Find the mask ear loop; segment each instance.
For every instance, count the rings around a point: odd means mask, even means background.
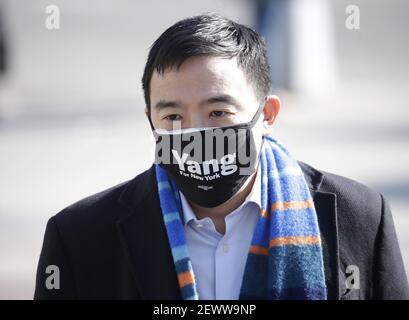
[[[156,130],[153,125],[151,120],[150,115],[148,118],[151,128],[152,131],[155,131]]]
[[[264,103],[265,102],[261,103],[256,113],[252,119],[249,123],[251,129],[254,125],[255,125],[264,109]]]
[[[264,102],[261,103],[256,113],[252,119],[249,124],[251,129],[252,129],[258,120],[264,109],[264,103],[267,99],[267,97],[266,97]],[[258,156],[257,163],[257,168],[260,164],[261,159],[260,156],[264,146],[264,137],[263,135]]]

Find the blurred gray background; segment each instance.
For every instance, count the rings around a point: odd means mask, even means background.
[[[154,143],[148,123],[144,116],[144,104],[140,82],[149,46],[168,27],[179,19],[209,11],[216,12],[250,26],[256,25],[254,2],[250,0],[163,1],[99,0],[10,0],[0,2],[1,23],[7,68],[0,78],[0,299],[32,299],[36,269],[47,219],[75,201],[133,177],[150,166],[153,160]],[[294,0],[301,9],[296,15],[299,48],[323,48],[314,53],[311,65],[300,50],[295,52],[293,74],[299,85],[292,88],[280,88],[275,92],[282,98],[283,106],[276,124],[276,136],[284,142],[296,157],[320,169],[346,176],[362,182],[385,194],[391,205],[407,270],[409,265],[409,111],[407,100],[409,81],[408,2],[403,0],[375,1],[353,1],[360,8],[360,30],[350,30],[345,27],[346,8],[352,1],[335,0],[329,1],[325,12],[317,10],[323,3],[319,0]],[[60,8],[61,21],[60,30],[47,30],[45,7],[54,3]],[[315,29],[302,28],[302,20],[308,27],[319,21]],[[313,41],[326,37],[327,42]],[[317,79],[309,82],[305,78]]]

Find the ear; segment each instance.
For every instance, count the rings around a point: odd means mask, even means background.
[[[150,112],[148,108],[146,106],[144,111],[146,116],[149,118],[150,114]]]
[[[274,122],[280,110],[281,106],[281,102],[279,97],[274,95],[268,95],[266,98],[264,106],[264,111],[263,109],[264,114],[263,127],[264,125],[263,132],[263,136],[265,136],[271,134],[272,132]]]

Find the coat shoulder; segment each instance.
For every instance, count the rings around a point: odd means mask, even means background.
[[[347,177],[324,171],[322,171],[324,175],[322,186],[322,190],[335,193],[338,201],[341,201],[340,205],[347,205],[358,210],[365,210],[370,209],[374,212],[381,213],[383,207],[381,194],[373,188],[365,184]]]
[[[309,165],[304,163],[299,163],[306,176],[313,176],[320,181],[317,185],[317,189],[319,193],[333,194],[335,197],[339,231],[351,239],[360,239],[365,238],[372,243],[381,223],[383,214],[387,208],[389,211],[389,205],[385,197],[373,188],[362,183],[347,177],[326,171],[316,169]]]
[[[356,200],[360,202],[364,199],[371,204],[381,208],[381,194],[376,190],[374,188],[356,180],[344,176],[318,169],[306,163],[299,161],[300,166],[308,181],[315,181],[316,188],[323,192],[331,192],[342,198],[349,199],[352,201]]]
[[[320,176],[317,188],[321,193],[331,193],[335,195],[337,203],[338,213],[340,215],[344,215],[350,222],[354,221],[373,224],[374,227],[379,224],[386,201],[383,196],[375,189],[365,184],[345,176],[340,175],[322,170],[317,169],[305,163],[300,163],[300,165],[306,175]]]

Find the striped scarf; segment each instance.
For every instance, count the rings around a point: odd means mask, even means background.
[[[297,162],[280,142],[270,136],[265,136],[260,153],[261,179],[261,209],[258,221],[251,242],[242,281],[239,299],[284,299],[323,300],[327,299],[323,262],[323,256],[317,216],[312,198],[303,174]],[[178,187],[163,169],[156,165],[156,173],[160,203],[175,266],[182,298],[186,300],[199,300],[194,273],[188,251],[182,220],[183,215]]]

